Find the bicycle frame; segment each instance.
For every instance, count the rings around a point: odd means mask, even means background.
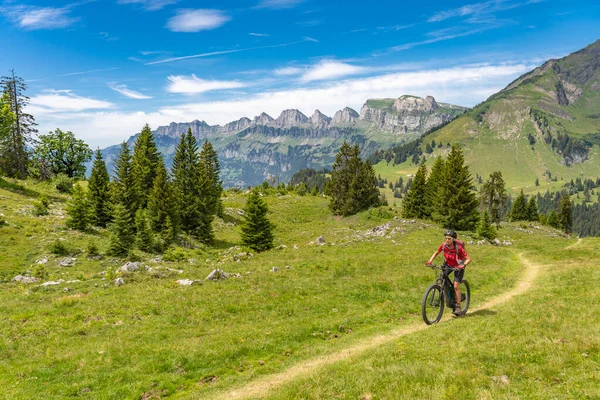
[[[441,269],[439,277],[436,279],[435,283],[439,285],[442,289],[443,294],[446,304],[446,306],[450,307],[454,306],[456,296],[454,286],[452,281],[450,280],[449,275],[452,272],[456,270],[454,269],[443,265],[440,267],[435,267]]]

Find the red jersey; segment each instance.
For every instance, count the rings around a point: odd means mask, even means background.
[[[459,267],[458,263],[462,261],[468,256],[463,246],[456,243],[453,245],[448,246],[444,241],[439,247],[437,251],[442,252],[443,250],[445,261],[449,267]]]

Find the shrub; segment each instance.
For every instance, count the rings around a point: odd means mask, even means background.
[[[58,174],[55,179],[54,182],[56,189],[61,193],[71,194],[73,190],[73,180],[66,175],[64,174]]]
[[[99,255],[99,249],[95,241],[90,241],[87,246],[87,249],[88,257],[94,257]]]
[[[387,220],[385,219],[391,219],[394,215],[383,207],[378,207],[374,208],[370,208],[367,215],[367,219],[372,219],[376,220],[381,219]]]
[[[36,202],[34,202],[34,207],[33,214],[36,216],[42,216],[47,215],[49,214],[48,207],[49,205],[49,201],[46,195],[42,194],[41,194]]]
[[[49,251],[53,254],[58,255],[69,255],[70,251],[67,247],[63,242],[63,241],[57,239],[57,240],[52,243],[49,247]]]
[[[163,260],[169,262],[179,262],[184,261],[188,258],[187,257],[185,253],[181,248],[175,247],[171,247],[166,250],[163,256]]]
[[[49,274],[45,265],[43,264],[39,264],[35,265],[32,273],[34,277],[36,277],[43,280],[48,278]]]

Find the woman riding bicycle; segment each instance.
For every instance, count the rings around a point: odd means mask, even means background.
[[[472,261],[464,249],[464,245],[461,241],[457,240],[457,233],[451,230],[445,231],[445,239],[444,241],[433,254],[430,259],[426,264],[430,265],[437,256],[442,252],[444,253],[444,264],[448,267],[457,269],[454,272],[454,286],[456,303],[454,307],[453,314],[458,316],[462,314],[460,303],[461,296],[460,285],[464,277],[464,268]]]

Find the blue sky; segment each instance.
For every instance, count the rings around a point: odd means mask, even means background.
[[[411,2],[391,1],[241,0],[237,1],[133,0],[82,0],[78,2],[5,0],[0,6],[0,73],[7,74],[11,68],[26,80],[31,101],[28,111],[36,117],[41,134],[57,128],[69,130],[95,148],[120,143],[149,123],[152,128],[175,121],[205,120],[208,124],[223,124],[245,116],[251,118],[263,111],[275,117],[285,108],[297,108],[309,116],[316,108],[329,115],[348,105],[358,111],[367,98],[398,97],[403,94],[432,95],[439,101],[472,107],[507,85],[510,81],[550,58],[562,57],[600,39],[600,3],[596,0],[539,0],[443,1]]]

